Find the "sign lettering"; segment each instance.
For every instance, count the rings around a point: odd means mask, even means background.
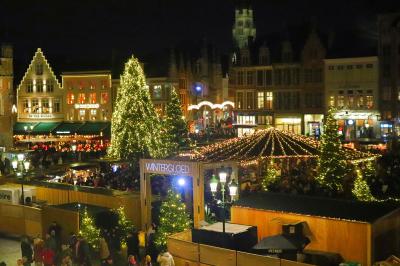
[[[74,105],[75,109],[97,109],[99,108],[99,104],[76,104]]]
[[[150,172],[155,172],[167,174],[188,174],[190,173],[190,169],[189,165],[180,164],[162,163],[146,163],[145,166],[147,171]]]
[[[39,118],[37,119],[44,118],[52,118],[56,117],[52,114],[28,114],[28,118]]]

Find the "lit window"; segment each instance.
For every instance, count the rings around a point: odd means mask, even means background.
[[[98,109],[91,109],[90,112],[91,118],[92,120],[96,120],[97,110]]]
[[[36,81],[36,92],[40,92],[39,93],[43,92],[43,80],[39,80],[41,79],[37,80]]]
[[[47,92],[53,92],[54,88],[54,84],[52,80],[47,80],[46,87]]]
[[[362,96],[358,96],[357,107],[359,108],[363,108],[364,106],[364,97]]]
[[[91,104],[95,104],[96,102],[96,93],[91,93],[89,94],[90,98],[90,102]]]
[[[59,113],[61,108],[60,107],[60,99],[56,98],[58,99],[54,99],[53,102],[53,113]]]
[[[271,92],[266,92],[266,103],[265,108],[268,109],[272,109],[273,97],[273,93]]]
[[[68,93],[67,96],[67,104],[74,104],[75,98],[73,93]]]
[[[23,102],[23,113],[30,113],[30,110],[29,103],[28,99],[24,99]]]
[[[42,75],[43,73],[43,64],[41,63],[37,63],[35,66],[35,71],[36,75]]]
[[[80,109],[79,111],[79,115],[82,117],[84,117],[86,113],[86,110],[84,109]]]
[[[107,104],[108,102],[108,93],[101,93],[101,104]]]
[[[258,92],[257,95],[257,107],[260,109],[264,108],[265,104],[264,106],[264,92]]]
[[[83,104],[84,104],[86,100],[86,96],[85,93],[79,93],[78,98],[78,103]]]
[[[335,97],[334,96],[330,96],[329,103],[330,106],[334,106],[335,104]]]
[[[344,97],[343,95],[339,95],[337,99],[337,105],[339,108],[343,108],[344,106]]]
[[[153,98],[158,99],[162,98],[162,86],[160,85],[154,85],[153,88]]]
[[[49,113],[50,111],[49,99],[42,99],[42,113]]]
[[[40,109],[39,103],[38,99],[32,99],[32,105],[31,103],[32,108],[31,106],[32,110],[32,113],[39,113]]]
[[[373,103],[373,97],[372,95],[368,95],[367,97],[366,95],[366,104],[368,109],[372,109],[374,104]]]
[[[26,92],[28,93],[32,93],[33,91],[33,84],[32,80],[27,80],[26,85]]]

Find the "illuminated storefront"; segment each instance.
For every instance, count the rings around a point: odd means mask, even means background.
[[[322,114],[305,114],[304,117],[304,131],[306,136],[312,136],[318,138],[322,134],[323,128],[323,121],[324,115]]]
[[[384,124],[381,124],[378,122],[379,114],[378,112],[370,112],[354,111],[348,110],[346,111],[339,111],[335,113],[334,117],[337,119],[339,128],[338,127],[339,133],[343,136],[343,140],[349,141],[353,140],[362,139],[367,139],[371,140],[379,138],[381,134],[381,131],[379,127],[383,126],[388,129],[390,128],[389,125],[385,127]]]
[[[302,121],[301,117],[291,116],[289,117],[276,117],[275,120],[275,127],[278,129],[287,131],[298,134],[301,134],[302,130],[301,131],[302,126],[301,125]]]
[[[234,103],[230,101],[226,101],[220,104],[214,104],[208,101],[203,101],[195,105],[190,105],[187,110],[193,112],[194,121],[195,123],[194,130],[203,130],[209,127],[214,127],[218,125],[222,127],[232,127],[233,115],[233,111]]]

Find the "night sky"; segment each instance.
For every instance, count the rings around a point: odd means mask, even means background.
[[[37,47],[41,47],[56,71],[72,70],[76,66],[90,68],[90,66],[99,67],[109,64],[113,54],[115,60],[120,61],[132,53],[140,58],[165,52],[171,47],[184,42],[194,42],[205,38],[227,53],[232,45],[231,31],[234,18],[235,0],[162,0],[128,1],[72,0],[68,1],[58,0],[48,1],[24,0],[0,0],[0,41],[10,42],[14,45],[15,69],[17,76],[25,70]],[[282,30],[285,25],[296,25],[312,20],[316,21],[319,28],[324,31],[347,29],[356,29],[359,34],[372,40],[377,38],[376,25],[376,13],[400,11],[400,1],[396,0],[338,0],[334,1],[310,0],[262,0],[252,1],[258,36]]]

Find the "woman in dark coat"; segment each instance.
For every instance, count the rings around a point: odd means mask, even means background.
[[[28,238],[27,237],[23,237],[21,240],[21,249],[22,257],[25,258],[24,261],[24,266],[26,266],[31,265],[32,261],[33,251],[30,243]]]

